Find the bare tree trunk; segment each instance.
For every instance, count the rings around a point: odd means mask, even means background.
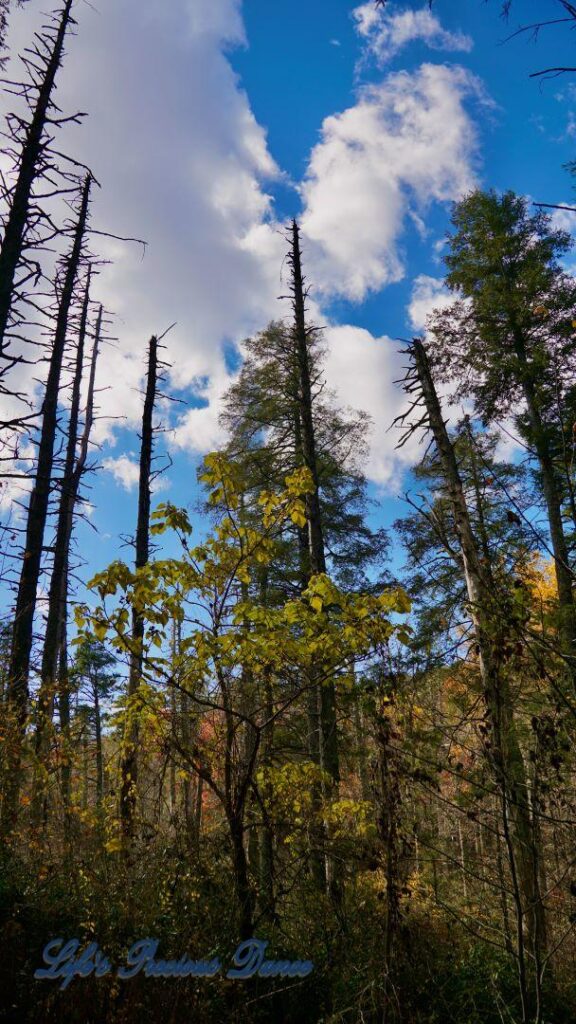
[[[7,771],[0,824],[0,834],[6,836],[16,822],[21,777],[21,761],[28,706],[28,684],[33,635],[33,627],[52,476],[57,420],[59,389],[71,304],[81,258],[88,214],[91,180],[87,175],[72,248],[66,262],[66,268],[59,307],[42,410],[42,422],[35,481],[28,508],[25,545],[15,611],[9,674],[8,709],[10,737],[7,754]]]
[[[20,158],[17,180],[12,195],[10,207],[0,250],[0,358],[5,348],[5,337],[11,309],[16,272],[21,260],[33,186],[37,176],[39,163],[44,146],[44,135],[57,73],[61,65],[65,38],[68,29],[73,22],[71,12],[73,0],[66,0],[61,15],[52,50],[46,64],[44,77],[39,87],[35,109],[27,131]]]
[[[312,763],[320,769],[322,765],[320,729],[320,693],[312,678],[309,682],[306,695],[307,731],[307,740],[308,754]],[[311,875],[319,889],[326,887],[326,866],[323,854],[324,840],[324,831],[321,824],[311,828],[309,836],[310,844],[310,863]],[[303,592],[308,585],[310,578],[310,555],[308,539],[308,526],[297,529],[299,554],[300,586]],[[311,786],[312,815],[320,824],[322,816],[322,787],[315,779]],[[300,418],[297,412],[295,419],[295,446],[297,453],[302,454]]]
[[[576,608],[573,591],[575,580],[570,567],[568,547],[562,517],[562,500],[549,439],[542,416],[541,403],[538,397],[535,363],[528,359],[524,335],[518,324],[514,313],[509,313],[509,322],[514,344],[514,350],[521,369],[521,383],[529,419],[532,439],[540,469],[544,498],[546,506],[553,554],[560,612],[560,635],[564,652],[566,656],[573,685],[576,686]]]
[[[267,674],[264,679],[264,715],[267,724],[262,728],[260,765],[263,777],[261,788],[264,805],[262,809],[263,822],[259,830],[259,856],[258,854],[261,911],[264,919],[268,921],[274,921],[276,917],[275,896],[275,877],[274,834],[267,810],[273,792],[269,777],[273,762],[274,735],[273,714],[273,696],[271,682]]]
[[[198,846],[200,842],[202,823],[203,797],[203,790],[204,780],[199,776],[197,776],[197,780],[195,796],[194,819],[194,838],[196,846]]]
[[[306,325],[305,306],[306,293],[302,269],[299,229],[295,219],[292,224],[292,244],[288,258],[292,271],[291,291],[294,316],[294,337],[298,375],[298,414],[303,462],[310,472],[314,485],[314,491],[306,497],[308,540],[308,569],[311,576],[326,573],[326,565],[318,482],[318,476],[308,344],[309,330]],[[311,728],[316,724],[316,701],[318,705],[320,761],[327,783],[325,796],[327,800],[337,794],[340,779],[335,687],[331,678],[318,686],[313,683],[310,698],[309,716]],[[329,889],[337,890],[336,865],[331,857],[326,857],[326,882]]]
[[[84,811],[88,808],[89,800],[89,739],[88,718],[85,716],[82,732],[82,807]]]
[[[569,555],[562,517],[560,494],[550,448],[543,425],[534,390],[530,380],[525,379],[523,387],[531,425],[533,437],[540,470],[551,539],[560,612],[560,635],[573,683],[576,687],[576,611],[573,592],[575,582],[574,575],[570,567]]]
[[[123,841],[125,853],[129,852],[134,836],[134,821],[137,791],[138,765],[137,752],[139,731],[138,714],[135,701],[141,681],[145,623],[142,614],[133,610],[132,623],[132,641],[133,649],[130,660],[127,712],[121,764],[121,785],[120,810]],[[142,426],[137,527],[135,549],[135,570],[143,568],[149,560],[149,528],[151,495],[150,484],[153,448],[153,412],[157,393],[158,371],[158,339],[154,335],[150,340],[146,391],[144,405]]]
[[[35,824],[39,823],[42,804],[43,789],[42,778],[49,745],[49,737],[53,714],[59,650],[59,639],[62,627],[63,612],[67,598],[63,588],[67,577],[74,508],[77,499],[79,475],[76,471],[76,454],[85,343],[89,305],[90,274],[88,275],[81,317],[68,428],[67,446],[61,486],[53,565],[48,598],[48,609],[43,652],[35,738],[35,771],[32,802],[32,819]],[[92,403],[95,362],[93,358],[89,390],[88,409]],[[91,416],[87,416],[86,425],[89,431]]]
[[[482,565],[472,529],[465,495],[455,455],[442,414],[424,345],[420,340],[415,340],[410,349],[428,420],[440,458],[453,509],[454,523],[461,547],[463,566],[471,614],[476,634],[479,665],[491,731],[492,745],[489,757],[500,790],[502,821],[515,899],[517,922],[517,960],[524,1021],[530,1020],[530,1002],[526,956],[528,951],[541,950],[545,935],[544,908],[535,884],[533,834],[524,764],[517,736],[508,681],[501,665],[502,643],[507,626],[497,605],[489,567]],[[538,1005],[539,980],[537,970],[534,977]]]
[[[70,841],[71,831],[71,783],[72,779],[71,766],[71,737],[70,686],[67,651],[67,617],[65,609],[60,643],[58,677],[59,688],[58,697],[61,740],[61,781],[62,799],[64,811],[64,828],[66,840]]]
[[[399,873],[399,827],[400,791],[396,761],[391,745],[391,735],[392,729],[389,717],[381,710],[376,727],[377,764],[375,795],[376,801],[378,834],[384,854],[383,868],[386,879],[386,919],[383,966],[383,994],[381,1019],[383,1024],[390,1019],[391,1000],[394,992],[393,966],[394,962],[394,950],[401,918],[400,896],[401,884]]]
[[[464,838],[460,819],[458,819],[457,828],[458,826],[458,837],[460,854],[460,858],[462,882],[464,903],[467,907],[468,903],[467,870]]]
[[[58,686],[58,695],[62,758],[62,768],[61,781],[66,827],[70,831],[71,781],[70,690],[67,649],[68,587],[68,558],[63,569],[61,585],[61,615],[59,627]],[[101,305],[97,319],[93,346],[84,425],[75,471],[74,486],[71,490],[68,511],[68,529],[70,536],[73,528],[73,515],[80,483],[86,468],[90,437],[94,416],[95,377],[101,334],[103,310]],[[69,539],[65,548],[69,552],[70,544]]]
[[[191,776],[189,769],[182,781],[182,802],[186,833],[191,849],[197,851],[199,845],[201,824],[203,781],[199,775]],[[175,737],[180,743],[185,755],[189,756],[193,745],[197,738],[197,715],[192,723],[192,699],[183,687],[179,693],[179,700],[175,697],[176,730]],[[177,658],[180,652],[181,632],[181,624],[174,620],[173,649],[174,654]],[[176,682],[180,682],[179,671],[173,666]]]
[[[368,766],[368,758],[366,740],[366,735],[363,718],[364,717],[359,694],[355,694],[353,705],[353,716],[354,736],[360,784],[361,797],[363,801],[370,801],[371,797]]]
[[[196,846],[195,821],[194,790],[188,770],[182,784],[184,820],[186,824],[186,832],[192,846]],[[179,711],[181,740],[184,751],[189,755],[191,744],[190,711],[190,701],[188,695],[183,692],[180,694]]]
[[[96,799],[98,807],[101,805],[104,794],[104,770],[103,759],[102,736],[102,726],[100,704],[97,679],[93,684],[94,717],[95,729],[96,765]]]
[[[248,865],[244,843],[244,837],[243,814],[229,812],[228,816],[230,833],[232,844],[232,855],[236,892],[239,905],[239,936],[241,941],[252,937],[254,928],[254,900],[253,893],[249,878]]]

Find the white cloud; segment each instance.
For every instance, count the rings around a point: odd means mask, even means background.
[[[421,41],[433,50],[460,51],[469,52],[473,45],[472,39],[461,31],[452,32],[444,29],[438,19],[427,7],[417,10],[394,11],[390,6],[378,9],[372,0],[354,9],[352,13],[358,34],[365,42],[367,54],[373,57],[382,65],[390,61],[408,44],[417,40]]]
[[[23,518],[22,507],[30,493],[33,483],[32,475],[26,475],[26,470],[14,463],[10,471],[14,473],[21,473],[23,478],[8,478],[0,481],[0,512],[4,515],[11,512],[14,522],[18,522]],[[4,518],[3,525],[8,521]]]
[[[376,338],[367,330],[349,325],[328,327],[324,336],[327,346],[326,375],[328,385],[336,391],[339,401],[352,408],[368,412],[374,421],[369,440],[369,459],[364,469],[369,479],[375,482],[389,493],[399,486],[403,469],[417,458],[419,443],[415,436],[403,449],[398,450],[396,446],[401,435],[399,430],[391,427],[396,416],[407,408],[407,398],[401,388],[393,383],[402,377],[406,359],[397,342],[385,336]]]
[[[576,210],[562,209],[544,209],[543,212],[547,213],[550,217],[551,225],[554,230],[562,230],[572,235],[576,235]],[[559,205],[566,206],[573,206],[574,204],[567,201],[559,201]]]
[[[222,447],[226,442],[226,433],[219,424],[219,417],[222,410],[222,398],[232,382],[232,377],[227,374],[223,366],[219,373],[212,375],[203,387],[197,389],[198,397],[205,403],[201,407],[189,409],[179,417],[171,439],[174,447],[198,454],[204,454]]]
[[[191,35],[195,37],[211,37],[219,43],[224,42],[231,44],[245,44],[246,40],[241,13],[241,0],[192,0],[186,0],[186,7]],[[165,9],[157,8],[155,13],[158,20],[164,20],[167,13]]]
[[[226,56],[226,47],[245,43],[240,0],[174,0],[160,5],[154,0],[100,0],[97,6],[77,4],[78,33],[70,38],[58,88],[58,104],[67,113],[81,108],[90,112],[84,127],[66,126],[58,136],[58,147],[87,163],[103,186],[94,192],[92,223],[94,227],[122,235],[143,237],[149,244],[144,259],[138,245],[96,237],[92,246],[114,264],[101,269],[93,294],[115,313],[113,332],[118,338],[117,347],[103,347],[97,378],[99,414],[94,437],[111,442],[118,416],[129,426],[137,427],[141,414],[141,388],[149,336],[176,321],[177,325],[167,339],[165,357],[172,364],[171,379],[176,388],[192,388],[196,380],[222,373],[224,338],[233,341],[260,327],[277,311],[278,265],[270,265],[251,244],[271,216],[271,201],[264,185],[280,173],[268,150],[265,131],[255,120],[248,100]],[[23,49],[42,20],[35,3],[13,11],[10,42],[14,51]]]
[[[116,458],[107,458],[103,460],[102,465],[105,470],[111,473],[116,481],[127,491],[135,489],[139,481],[139,464],[127,455],[123,455]]]
[[[389,75],[382,83],[362,88],[356,105],[324,120],[320,142],[313,148],[302,193],[305,208],[301,222],[303,232],[309,242],[310,276],[325,294],[340,294],[359,301],[370,291],[403,278],[404,268],[399,242],[408,216],[420,216],[433,203],[457,199],[475,184],[476,132],[464,103],[471,95],[484,98],[479,81],[463,68],[424,64],[412,74],[404,71]]]
[[[109,457],[103,460],[102,465],[104,470],[110,472],[118,484],[127,492],[135,490],[139,483],[139,462],[126,453],[116,458]],[[156,494],[169,490],[170,482],[168,478],[160,473],[157,475],[153,475],[151,479],[151,493]],[[159,472],[161,468],[159,465],[155,467]]]
[[[447,288],[442,279],[422,274],[417,276],[414,281],[408,311],[409,320],[413,328],[419,332],[425,330],[428,317],[432,312],[449,307],[454,301],[454,296]]]

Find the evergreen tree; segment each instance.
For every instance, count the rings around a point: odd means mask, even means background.
[[[86,638],[78,645],[70,671],[70,683],[79,696],[84,712],[85,721],[94,732],[96,781],[95,787],[97,804],[101,803],[105,793],[104,753],[103,748],[103,725],[106,714],[102,707],[113,697],[119,681],[118,671],[114,671],[116,664],[116,659],[107,648],[105,644],[93,638]]]
[[[447,372],[456,383],[458,396],[473,397],[478,415],[488,424],[511,415],[536,461],[537,476],[547,514],[559,596],[561,638],[572,678],[576,686],[576,612],[573,593],[574,582],[563,509],[573,487],[568,487],[566,461],[563,455],[576,386],[573,367],[576,342],[573,323],[576,316],[576,281],[563,271],[559,261],[568,251],[571,239],[563,232],[554,230],[548,217],[541,213],[529,216],[526,200],[513,194],[476,191],[456,206],[453,215],[454,228],[446,257],[448,286],[463,297],[452,309],[437,314],[430,323],[435,341],[431,353],[440,372]]]

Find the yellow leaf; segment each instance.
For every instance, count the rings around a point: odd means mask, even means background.
[[[294,524],[300,528],[305,528],[307,521],[306,517],[300,510],[296,509],[291,513],[291,519]]]

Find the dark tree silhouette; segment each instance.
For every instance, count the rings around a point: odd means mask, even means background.
[[[34,619],[51,488],[58,415],[58,396],[68,329],[68,323],[75,285],[81,261],[88,217],[91,178],[88,174],[85,182],[71,250],[65,262],[65,269],[55,327],[50,363],[42,407],[42,419],[35,479],[28,507],[23,557],[16,601],[8,684],[7,709],[10,738],[8,745],[6,783],[0,821],[0,831],[6,836],[16,821],[22,749],[28,706],[30,661],[32,648]]]

